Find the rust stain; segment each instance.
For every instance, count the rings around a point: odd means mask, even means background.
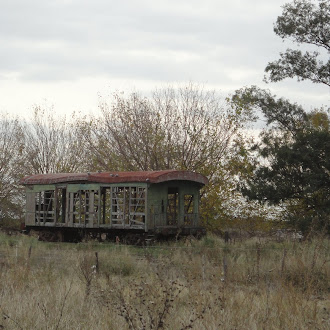
[[[84,182],[105,183],[117,183],[140,182],[158,183],[176,180],[182,180],[193,181],[204,185],[208,183],[208,179],[201,174],[190,171],[162,170],[164,171],[147,171],[125,172],[109,172],[71,173],[63,173],[41,174],[27,176],[21,179],[20,183],[24,185],[45,184]]]

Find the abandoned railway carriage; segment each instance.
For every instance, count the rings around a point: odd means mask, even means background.
[[[179,233],[185,235],[197,235],[203,233],[204,229],[200,224],[199,215],[200,188],[207,183],[207,178],[200,174],[188,171],[167,170],[166,171],[128,172],[42,174],[29,176],[22,179],[21,183],[26,186],[26,215],[25,226],[28,231],[32,229],[39,232],[39,237],[44,240],[77,241],[88,235],[100,238],[106,236],[110,239],[117,237],[128,240],[136,240],[154,235],[174,235]]]

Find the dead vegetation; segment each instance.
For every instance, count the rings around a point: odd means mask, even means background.
[[[330,265],[329,240],[317,239],[311,242],[281,242],[250,240],[238,243],[225,245],[223,241],[209,235],[200,241],[194,240],[188,244],[182,242],[143,248],[89,242],[82,244],[59,244],[38,242],[35,238],[0,235],[0,329],[212,329],[328,329],[330,324]]]

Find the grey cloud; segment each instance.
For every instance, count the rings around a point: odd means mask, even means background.
[[[222,0],[158,1],[141,0],[137,1],[82,0],[78,1],[62,0],[45,1],[41,0],[10,0],[0,5],[0,76],[12,72],[17,72],[19,79],[27,81],[43,81],[72,80],[100,75],[110,77],[122,77],[134,80],[180,81],[185,80],[201,81],[224,86],[231,86],[238,83],[242,85],[252,83],[262,79],[263,69],[268,62],[277,56],[281,42],[272,32],[272,25],[280,11],[280,5],[286,1],[269,0],[227,1]]]

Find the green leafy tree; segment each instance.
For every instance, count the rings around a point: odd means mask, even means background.
[[[329,54],[330,52],[330,2],[327,0],[320,0],[316,2],[311,0],[296,0],[283,6],[283,11],[282,15],[278,17],[274,27],[274,32],[283,39],[289,39],[295,43],[316,46],[319,51],[304,51],[293,49],[287,49],[284,53],[280,53],[280,59],[269,63],[265,70],[268,74],[266,81],[276,82],[288,78],[292,78],[296,77],[298,81],[303,80],[309,80],[315,83],[321,83],[330,86],[330,76],[329,78],[330,66]],[[326,58],[325,62],[321,59]]]
[[[321,230],[326,229],[329,233],[330,195],[330,125],[329,110],[319,109],[308,113],[300,106],[282,98],[277,98],[267,91],[254,86],[236,91],[232,99],[233,104],[237,107],[261,112],[266,120],[266,127],[260,135],[260,141],[251,148],[250,152],[255,155],[257,162],[251,176],[242,179],[239,186],[242,193],[252,200],[256,200],[264,204],[280,205],[284,207],[283,217],[290,223],[304,231],[315,229]],[[288,78],[296,77],[298,81],[305,80],[330,86],[330,62],[329,58],[330,48],[330,1],[295,0],[283,6],[283,11],[275,23],[274,30],[283,40],[288,39],[295,43],[317,48],[318,51],[305,51],[289,49],[285,52],[280,54],[280,59],[268,64],[265,69],[267,74],[266,81],[275,82]]]
[[[284,99],[277,99],[268,92],[254,87],[238,90],[233,98],[233,102],[246,102],[246,107],[252,107],[261,111],[267,120],[268,128],[264,130],[260,136],[260,142],[254,145],[251,151],[256,153],[259,161],[252,176],[241,182],[240,189],[244,195],[253,200],[257,200],[263,203],[286,205],[287,219],[302,230],[316,229],[321,230],[325,228],[329,231],[330,198],[330,117],[328,112],[317,110],[311,113],[306,113],[303,108]]]

